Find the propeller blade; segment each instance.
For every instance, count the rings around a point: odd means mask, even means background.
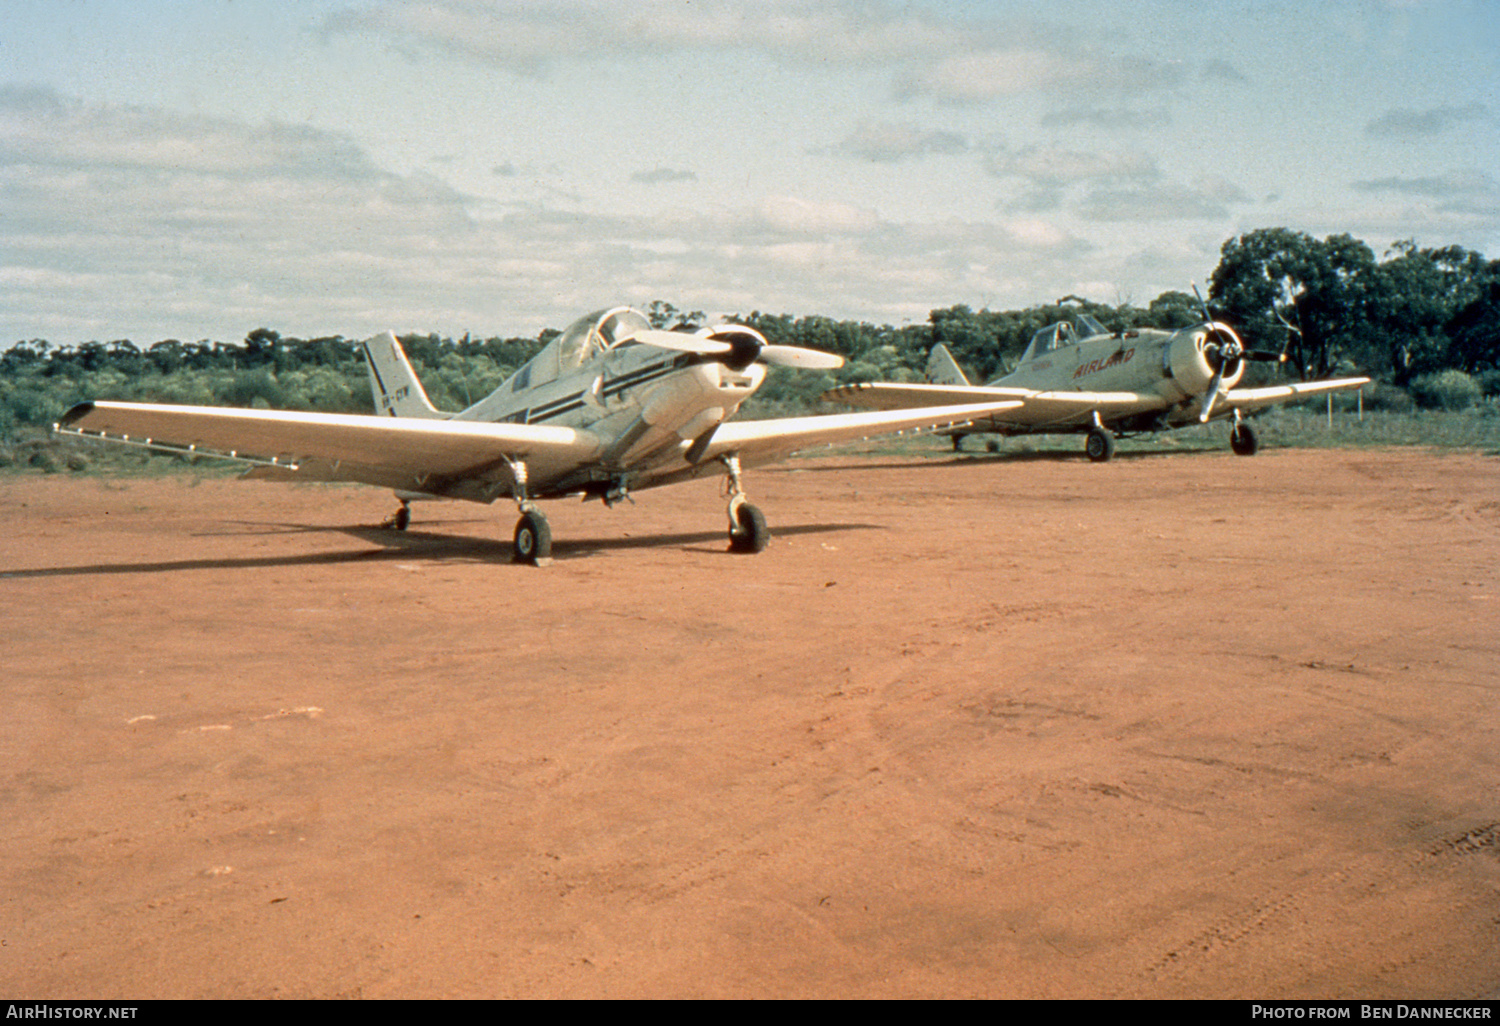
[[[769,344],[761,348],[759,359],[770,365],[817,370],[841,368],[845,361],[840,355],[799,347]]]
[[[1205,423],[1210,419],[1214,405],[1219,395],[1224,375],[1222,363],[1220,367],[1216,372],[1205,395],[1204,402],[1199,415],[1200,423]]]
[[[1244,350],[1241,355],[1245,359],[1255,361],[1285,363],[1288,355],[1284,352],[1275,352],[1260,350]]]
[[[698,334],[651,329],[637,332],[631,338],[637,342],[663,349],[715,358],[735,366],[745,366],[757,360],[773,365],[807,369],[835,369],[844,365],[843,356],[794,346],[762,344],[759,334],[747,331],[731,333],[731,338],[716,338]],[[722,360],[733,355],[737,360]]]
[[[1196,282],[1190,282],[1191,286],[1201,308],[1205,322],[1212,323],[1213,318],[1209,309],[1207,302],[1200,291]]]
[[[730,353],[733,347],[727,342],[694,334],[653,329],[637,332],[631,338],[638,342],[667,350],[709,356],[720,356]]]

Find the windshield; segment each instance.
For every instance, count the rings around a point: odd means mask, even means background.
[[[1023,360],[1035,359],[1092,337],[1110,334],[1108,330],[1092,316],[1080,313],[1071,321],[1060,321],[1039,330],[1033,336]]]
[[[1061,348],[1075,344],[1078,340],[1071,323],[1063,321],[1055,323],[1037,331],[1033,336],[1025,358],[1034,359],[1055,351]]]
[[[546,383],[581,366],[591,358],[611,348],[639,332],[650,328],[650,322],[641,312],[628,307],[619,307],[608,310],[596,311],[579,319],[538,353],[511,378],[511,391],[519,391]]]

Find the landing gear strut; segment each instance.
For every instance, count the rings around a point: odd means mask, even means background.
[[[545,566],[551,563],[552,539],[549,522],[543,513],[529,497],[527,490],[527,470],[524,462],[517,460],[507,460],[513,477],[512,495],[521,513],[513,538],[514,560],[519,563],[536,566]]]
[[[770,537],[764,516],[759,509],[746,500],[741,483],[738,456],[732,454],[720,457],[727,470],[729,494],[728,506],[730,551],[738,553],[758,553],[766,548]]]

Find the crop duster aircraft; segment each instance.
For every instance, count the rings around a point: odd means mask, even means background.
[[[1080,314],[1037,331],[1015,369],[984,386],[971,385],[945,345],[934,346],[927,367],[928,384],[867,383],[846,385],[825,392],[822,399],[875,409],[1012,400],[1020,405],[951,430],[956,449],[968,433],[1033,434],[1086,433],[1085,452],[1098,463],[1112,458],[1116,434],[1152,432],[1232,417],[1230,447],[1238,455],[1253,455],[1259,447],[1256,435],[1242,415],[1279,403],[1318,394],[1359,388],[1371,379],[1356,377],[1250,388],[1236,388],[1249,360],[1284,362],[1285,354],[1248,350],[1229,326],[1213,320],[1204,306],[1204,322],[1175,331],[1141,328],[1111,333],[1090,315]]]
[[[729,419],[764,380],[767,364],[814,369],[834,369],[844,362],[836,354],[773,344],[749,327],[724,323],[690,332],[658,330],[636,309],[620,307],[584,316],[547,345],[488,396],[459,414],[435,410],[395,337],[387,332],[363,343],[377,415],[349,415],[96,401],[74,406],[54,428],[62,434],[228,458],[253,464],[248,477],[283,480],[352,481],[393,488],[402,504],[387,524],[405,530],[413,499],[515,500],[521,515],[513,536],[517,561],[536,564],[550,560],[552,531],[536,500],[578,495],[611,505],[633,491],[694,478],[716,467],[727,473],[730,549],[761,552],[769,538],[764,516],[746,500],[741,480],[742,467],[772,461],[807,446],[911,429],[948,427],[1019,405],[1014,399],[981,399],[949,406],[752,421]]]

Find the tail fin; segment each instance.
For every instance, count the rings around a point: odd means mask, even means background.
[[[447,419],[450,415],[437,410],[430,402],[411,365],[393,334],[387,331],[362,343],[367,362],[371,386],[378,415],[436,419]]]
[[[938,343],[931,351],[927,365],[926,374],[928,380],[931,384],[961,386],[968,386],[970,383],[944,344]]]

